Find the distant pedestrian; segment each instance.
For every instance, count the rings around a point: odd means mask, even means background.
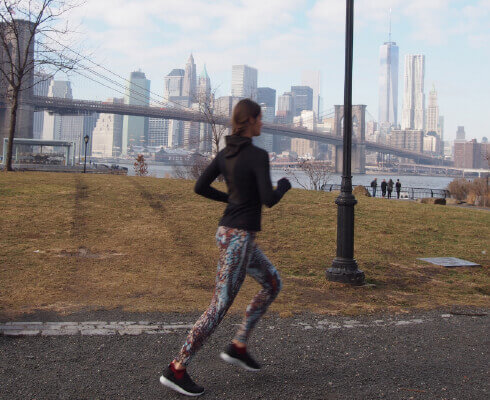
[[[395,185],[396,190],[397,194],[397,199],[399,199],[400,198],[401,184],[398,178],[397,181]]]
[[[388,198],[389,200],[391,197],[394,185],[394,183],[392,179],[390,178],[388,182],[387,188]]]
[[[193,382],[186,370],[190,360],[218,326],[232,304],[247,274],[254,278],[262,287],[246,309],[244,318],[233,340],[219,356],[226,362],[243,368],[248,371],[259,371],[261,367],[248,353],[246,344],[252,330],[281,290],[282,284],[278,271],[262,252],[254,240],[261,229],[262,204],[271,207],[278,203],[291,187],[289,180],[285,178],[279,179],[276,190],[271,185],[269,159],[267,152],[253,145],[252,138],[261,135],[262,118],[260,105],[248,99],[243,99],[234,107],[232,119],[232,135],[226,137],[226,147],[221,150],[195,183],[195,192],[210,199],[228,204],[220,221],[216,236],[219,252],[219,258],[214,293],[209,307],[201,316],[190,331],[185,343],[176,357],[168,366],[160,378],[162,384],[182,394],[196,396],[205,392],[202,387]],[[228,188],[226,193],[213,188],[211,184],[221,173],[224,177]]]
[[[382,197],[384,198],[386,196],[387,184],[386,180],[384,178],[383,181],[381,184]]]
[[[375,179],[372,181],[370,185],[372,188],[372,196],[375,197],[376,197],[377,183],[377,178],[373,178]]]

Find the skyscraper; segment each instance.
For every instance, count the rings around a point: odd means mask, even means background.
[[[148,126],[148,118],[144,117],[129,116],[125,115],[123,121],[122,150],[122,154],[126,156],[129,146],[144,146],[147,144]],[[149,106],[149,101],[150,81],[146,79],[146,75],[140,70],[131,73],[124,99],[125,104],[141,106]]]
[[[38,96],[47,97],[48,95],[50,84],[53,79],[51,75],[37,72],[35,74],[35,84],[33,88],[33,95]],[[33,130],[33,138],[38,139],[42,138],[43,134],[44,118],[44,111],[34,111]]]
[[[196,96],[196,65],[195,65],[192,53],[189,58],[185,67],[182,96],[186,96],[193,100]]]
[[[438,136],[441,140],[441,132],[439,132],[439,110],[437,98],[437,92],[434,86],[430,92],[429,97],[427,111],[426,128],[426,132],[435,132]]]
[[[198,86],[197,90],[199,99],[200,98],[204,98],[208,99],[211,94],[211,82],[206,69],[206,67],[204,64],[203,70],[199,76]]]
[[[438,129],[441,139],[441,141],[444,141],[444,116],[439,115]]]
[[[465,131],[464,126],[458,126],[457,128],[456,137],[456,141],[465,141]]]
[[[197,151],[200,147],[200,122],[186,121],[185,120],[183,128],[183,145],[185,149]],[[199,111],[199,103],[191,103],[191,109],[197,112]]]
[[[167,146],[173,148],[181,147],[184,142],[184,130],[185,122],[177,120],[169,120],[168,127],[168,137]],[[168,99],[170,100],[169,106],[180,109],[187,109],[190,105],[189,101],[189,97],[183,96],[172,96]]]
[[[261,87],[257,88],[257,103],[261,104],[262,103],[266,104],[268,108],[272,108],[275,112],[276,98],[276,90],[272,88],[264,87]]]
[[[254,100],[256,100],[257,96],[257,81],[258,73],[257,69],[250,67],[246,65],[232,65],[232,83],[231,87],[232,97],[247,98]]]
[[[316,71],[309,70],[302,72],[302,85],[311,87],[313,90],[313,110],[315,113],[317,119],[320,115],[321,99],[321,71]]]
[[[75,143],[74,154],[79,158],[84,156],[84,136],[88,135],[90,139],[87,149],[87,155],[91,155],[92,141],[92,133],[97,121],[99,114],[95,113],[88,115],[62,115],[51,113],[44,111],[43,122],[42,139],[47,140],[61,140],[70,141]],[[71,84],[69,81],[59,81],[51,80],[48,90],[47,96],[51,97],[67,99],[73,99]]]
[[[87,148],[87,156],[92,155],[92,150],[93,142],[92,138],[94,129],[100,116],[100,113],[94,113],[83,116],[83,130],[82,134],[79,138],[80,142],[80,146],[83,146],[84,142],[84,138],[87,134],[89,136],[89,140]]]
[[[405,85],[401,128],[406,129],[423,130],[425,127],[425,99],[424,88],[425,66],[425,55],[405,55],[405,68],[404,81]]]
[[[185,71],[181,69],[173,69],[164,79],[164,100],[169,101],[170,97],[181,97],[183,94],[183,86]]]
[[[276,90],[271,88],[266,87],[262,87],[257,89],[257,102],[261,107],[262,121],[272,123],[274,122],[275,114]],[[254,142],[257,146],[262,148],[269,152],[273,152],[273,134],[263,133],[258,137],[254,138]]]
[[[149,118],[148,143],[148,145],[153,147],[162,146],[168,146],[168,136],[169,120],[157,118]]]
[[[118,157],[121,153],[122,132],[123,124],[123,116],[114,114],[101,114],[92,133],[92,156],[97,157]],[[107,100],[107,103],[118,104],[124,104],[124,98],[112,98]]]
[[[318,142],[306,139],[294,138],[291,141],[291,151],[295,152],[299,158],[304,158],[309,159],[317,157],[318,153]],[[299,116],[294,117],[294,125],[304,127],[310,130],[316,130],[316,122],[315,118],[314,111],[310,110],[303,110]]]
[[[42,138],[45,140],[60,140],[61,136],[62,116],[52,113],[51,114],[47,111],[44,111],[43,126]],[[51,97],[67,99],[73,99],[71,85],[70,81],[59,81],[51,80],[48,90],[47,96]]]
[[[293,96],[291,92],[286,92],[282,95],[278,96],[278,100],[277,115],[282,121],[282,123],[291,123],[294,111],[294,100]]]
[[[379,109],[378,122],[381,124],[385,124],[389,123],[390,126],[396,126],[398,123],[398,76],[399,54],[399,49],[395,42],[391,42],[391,29],[390,32],[390,40],[384,43],[380,48],[379,59],[380,59],[379,92]]]
[[[294,116],[300,116],[302,111],[313,111],[313,89],[308,86],[291,86],[291,93],[293,97],[294,108],[293,112]]]
[[[204,65],[203,70],[199,76],[197,92],[198,92],[198,98],[201,103],[204,102],[212,108],[214,100],[213,98],[210,78],[207,72],[206,65]],[[207,123],[199,123],[199,151],[203,153],[208,153],[212,151],[212,126]]]

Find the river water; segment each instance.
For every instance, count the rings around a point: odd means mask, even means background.
[[[392,174],[388,173],[384,174],[354,174],[352,185],[360,185],[369,186],[371,181],[376,177],[378,182],[378,190],[383,179],[389,180],[389,178],[396,182],[396,179],[400,179],[402,187],[424,188],[435,189],[446,189],[448,184],[455,178],[450,177],[403,175]],[[148,164],[149,175],[157,178],[174,177],[174,167],[166,165]],[[274,185],[281,177],[288,177],[293,187],[298,188],[302,187],[284,171],[272,169],[271,172],[271,178]],[[327,182],[330,184],[341,184],[341,174],[332,174]],[[295,171],[295,174],[304,185],[307,185],[309,179],[300,171]],[[118,163],[121,166],[128,167],[128,175],[134,175],[133,164]]]

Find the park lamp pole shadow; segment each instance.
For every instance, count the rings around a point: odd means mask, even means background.
[[[353,258],[354,248],[354,206],[358,203],[352,192],[351,157],[352,137],[352,76],[353,54],[353,40],[354,0],[346,0],[346,37],[344,102],[343,157],[343,166],[342,175],[341,192],[335,202],[338,206],[337,227],[337,253],[332,263],[332,267],[326,270],[326,278],[331,281],[356,285],[360,285],[364,284],[364,273],[358,269],[357,261]]]
[[[83,173],[86,173],[86,165],[87,151],[87,147],[89,139],[89,137],[87,133],[84,137],[85,148],[84,165],[84,169]]]

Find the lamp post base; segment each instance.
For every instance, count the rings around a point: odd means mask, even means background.
[[[354,285],[363,285],[365,278],[364,272],[358,269],[357,263],[355,259],[349,259],[340,257],[336,257],[332,263],[332,267],[326,271],[326,278],[330,281],[349,284]]]

